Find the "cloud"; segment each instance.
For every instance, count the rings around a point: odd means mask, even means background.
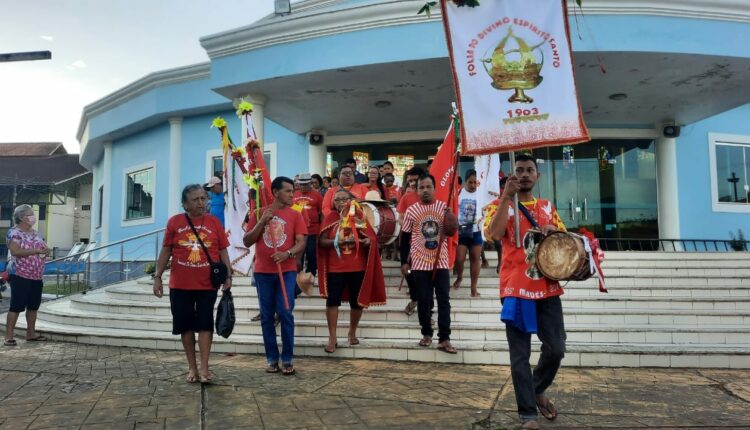
[[[49,35],[40,35],[39,37],[44,40],[49,42],[53,42],[54,41],[54,37]]]
[[[70,65],[76,68],[85,68],[87,67],[86,63],[82,60],[78,60],[74,62]]]

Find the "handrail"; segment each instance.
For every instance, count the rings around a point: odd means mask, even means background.
[[[152,235],[165,231],[166,228],[161,228],[156,230],[131,237],[93,248],[94,249],[87,250],[48,261],[44,262],[47,264],[66,260],[86,254],[92,253],[99,250],[107,248],[113,246],[121,244]]]

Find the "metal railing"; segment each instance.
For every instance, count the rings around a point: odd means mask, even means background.
[[[750,250],[750,241],[706,239],[696,239],[628,238],[598,238],[601,249],[607,251],[652,251],[656,252],[660,251],[677,252],[740,252]]]
[[[48,293],[52,293],[57,297],[64,296],[78,292],[85,293],[90,290],[119,282],[125,281],[139,274],[145,274],[143,270],[147,265],[155,263],[160,251],[160,242],[165,228],[159,229],[107,244],[96,246],[62,257],[53,259],[45,263],[45,289]],[[53,288],[50,281],[55,280]]]

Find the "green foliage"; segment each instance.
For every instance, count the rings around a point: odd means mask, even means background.
[[[736,251],[747,251],[747,244],[746,239],[742,230],[738,228],[737,235],[730,231],[730,235],[731,239],[729,242],[730,247]]]
[[[429,19],[431,16],[431,8],[437,6],[437,1],[427,1],[418,12],[418,14],[425,13]],[[470,7],[474,7],[479,6],[480,2],[479,0],[451,0],[459,7],[466,6]],[[575,0],[576,4],[580,7],[582,6],[582,0]]]

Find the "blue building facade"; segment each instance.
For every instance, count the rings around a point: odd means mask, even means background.
[[[422,165],[434,153],[445,132],[454,95],[445,38],[439,16],[416,15],[423,0],[304,0],[293,4],[291,15],[270,16],[248,26],[201,38],[210,62],[153,73],[86,107],[80,123],[81,163],[94,172],[92,238],[102,245],[161,228],[180,209],[180,191],[187,183],[203,183],[215,172],[220,155],[218,131],[209,127],[214,116],[224,116],[236,143],[243,132],[232,106],[242,97],[255,103],[254,126],[262,141],[272,176],[311,172],[323,174],[356,152],[365,154],[371,165],[390,159],[407,159]],[[584,11],[569,5],[573,53],[581,104],[593,141],[573,147],[535,149],[542,174],[538,193],[554,201],[568,226],[585,227],[606,238],[728,239],[739,230],[750,233],[750,15],[745,1],[657,0],[648,3],[617,0],[584,0]],[[310,132],[324,135],[323,145],[309,145]],[[666,126],[679,126],[679,135],[664,133]]]

